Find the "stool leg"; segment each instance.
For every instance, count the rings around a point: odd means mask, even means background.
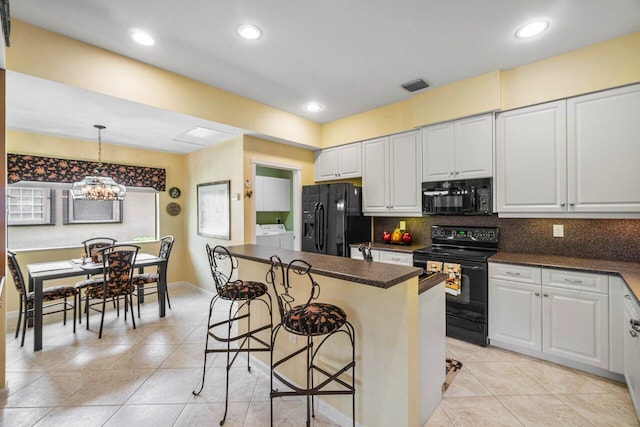
[[[306,387],[307,391],[306,396],[307,411],[307,415],[306,426],[310,427],[310,413],[312,402],[312,396],[310,393],[310,383],[311,379],[310,378],[312,374],[311,363],[311,349],[312,341],[311,336],[307,336],[307,347],[306,351],[307,361],[307,380]]]
[[[204,360],[202,380],[200,388],[196,392],[196,390],[192,391],[192,395],[198,395],[202,392],[204,385],[206,372],[207,360],[207,355],[208,343],[210,335],[209,334],[209,328],[211,324],[211,319],[214,305],[216,301],[217,297],[213,297],[210,304],[209,317],[205,345]]]
[[[247,336],[247,366],[248,372],[251,372],[250,361],[249,363],[250,357],[250,346],[252,335]],[[247,303],[247,331],[251,331],[250,321],[251,317],[251,311],[250,306],[251,302],[250,299]]]
[[[226,374],[225,401],[225,409],[223,417],[220,423],[221,427],[225,422],[228,409],[228,400],[229,384],[230,362],[230,345],[231,341],[230,338],[232,326],[232,322],[229,320],[228,327],[227,353]],[[235,301],[232,301],[230,305],[228,319],[231,319],[233,308]]]

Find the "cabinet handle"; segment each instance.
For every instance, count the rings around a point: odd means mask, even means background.
[[[631,297],[630,295],[624,295],[625,300],[626,299],[629,299],[630,301]]]
[[[459,171],[457,171],[453,174],[456,175],[460,174],[459,173]]]
[[[534,295],[536,296],[540,296],[540,293],[539,292],[535,292]]]
[[[578,280],[565,278],[564,280],[567,282],[572,283],[578,284],[583,283],[582,280]]]
[[[449,176],[453,176],[454,174],[454,172],[450,172],[449,175]]]
[[[567,204],[563,202],[559,205],[561,205],[561,207],[563,207]]]
[[[572,202],[568,205],[573,206],[576,204]]]
[[[546,293],[543,294],[544,297],[548,297],[550,295]]]
[[[630,335],[634,338],[637,338],[638,337],[638,333],[636,332],[632,329],[629,330]]]
[[[630,320],[631,328],[636,332],[640,332],[640,321],[632,319]]]
[[[520,274],[521,273],[517,272],[506,271],[506,274],[509,275],[516,276],[520,276]]]

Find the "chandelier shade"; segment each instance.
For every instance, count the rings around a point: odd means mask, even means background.
[[[84,200],[124,200],[126,193],[126,189],[124,185],[118,184],[109,176],[104,176],[104,171],[102,167],[102,162],[101,131],[106,128],[101,125],[93,125],[98,131],[98,166],[96,167],[92,176],[87,176],[81,181],[73,183],[71,194],[73,199]]]

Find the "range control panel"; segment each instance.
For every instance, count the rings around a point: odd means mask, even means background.
[[[431,238],[435,241],[444,241],[461,243],[466,242],[498,243],[499,228],[493,227],[467,227],[445,226],[432,226],[431,231]]]

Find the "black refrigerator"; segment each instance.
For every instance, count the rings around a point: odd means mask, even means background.
[[[303,225],[302,250],[304,251],[346,257],[350,257],[349,245],[353,243],[367,242],[371,241],[371,218],[362,215],[362,195],[361,188],[350,183],[336,183],[319,185],[303,186],[302,193]]]

